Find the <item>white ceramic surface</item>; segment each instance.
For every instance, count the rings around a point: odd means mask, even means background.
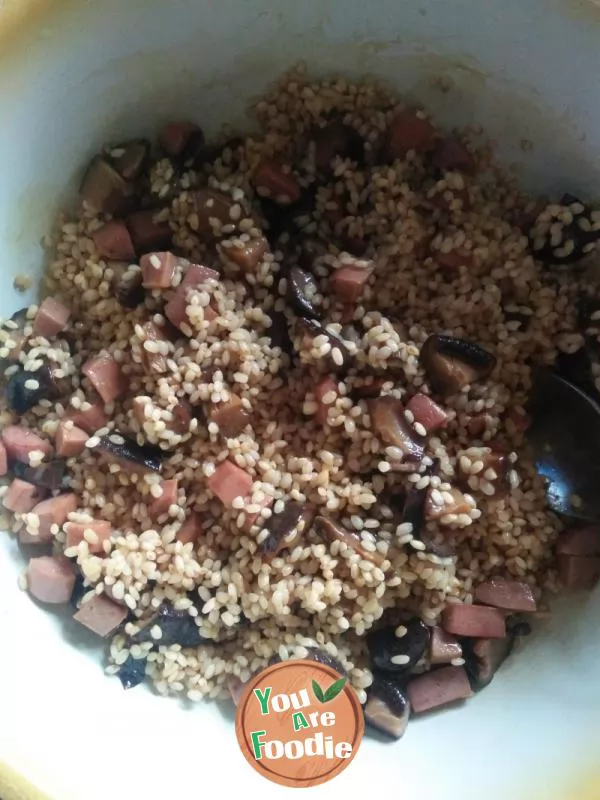
[[[0,5],[0,314],[10,313],[24,303],[11,288],[16,273],[38,274],[43,260],[39,242],[85,161],[104,141],[152,131],[171,116],[196,118],[211,133],[224,121],[242,122],[245,103],[283,70],[302,57],[316,73],[377,74],[426,104],[443,124],[481,122],[499,143],[507,163],[514,163],[522,179],[539,189],[597,193],[600,174],[600,108],[598,101],[600,10],[589,0],[443,0],[306,0],[300,2],[264,0],[106,0],[52,3],[22,29],[2,38],[4,4]],[[41,610],[17,589],[17,575],[23,564],[13,540],[0,533],[0,755],[57,800],[173,796],[200,797],[216,791],[246,798],[280,796],[293,790],[271,786],[250,769],[236,747],[230,713],[214,706],[189,708],[141,689],[124,693],[116,680],[105,679],[98,662],[100,648],[89,639],[75,638],[71,627]],[[403,742],[392,745],[366,740],[353,765],[330,785],[306,791],[315,797],[405,797],[419,800],[566,796],[566,787],[595,768],[600,742],[600,592],[560,607],[555,619],[529,639],[523,656],[512,660],[488,689],[463,709],[412,722]],[[440,92],[435,79],[442,75],[451,83],[448,93]],[[524,138],[536,144],[526,156],[519,144]]]

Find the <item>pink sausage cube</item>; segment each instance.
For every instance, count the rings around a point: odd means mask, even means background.
[[[85,523],[69,522],[65,523],[64,528],[66,535],[66,547],[78,546],[85,538],[88,544],[89,552],[94,553],[104,553],[103,543],[111,538],[111,522],[104,520],[93,520],[95,521]],[[91,531],[92,535],[85,536],[86,531]]]
[[[527,583],[513,580],[492,579],[479,585],[475,590],[474,599],[479,603],[511,611],[536,612],[537,606],[531,587]]]
[[[168,155],[174,157],[180,156],[184,151],[191,138],[195,135],[202,136],[201,129],[196,124],[189,122],[174,122],[166,125],[160,133],[158,139],[160,144]]]
[[[506,634],[505,615],[500,611],[494,608],[465,604],[456,604],[452,603],[445,608],[442,615],[442,626],[448,632],[457,636],[480,638],[504,638]]]
[[[179,259],[172,252],[152,252],[142,256],[140,260],[140,266],[142,270],[142,283],[145,288],[170,288]]]
[[[67,520],[69,513],[76,511],[78,503],[77,495],[71,492],[55,496],[42,501],[32,509],[32,513],[38,515],[40,521],[39,532],[40,539],[47,538],[49,541],[53,536],[51,529],[54,524],[60,528]]]
[[[2,441],[0,439],[0,476],[6,475],[8,471],[8,461],[6,449]]]
[[[73,615],[73,619],[80,623],[101,637],[106,637],[110,635],[124,622],[128,615],[128,609],[119,605],[105,595],[95,595],[86,602],[82,604],[79,610]]]
[[[319,407],[315,415],[315,419],[322,425],[327,424],[328,410],[333,404],[340,394],[337,382],[330,377],[326,377],[319,382],[315,388],[315,398]],[[332,402],[324,403],[323,398],[331,396],[332,392],[335,396]]]
[[[52,604],[67,603],[72,595],[76,577],[73,565],[65,556],[43,556],[38,558],[32,558],[29,562],[27,572],[28,589],[31,595],[41,602]]]
[[[96,230],[91,235],[100,256],[104,257],[111,260],[122,261],[133,261],[135,258],[135,252],[130,234],[124,222],[120,220],[112,220]]]
[[[362,267],[349,265],[336,270],[332,275],[330,281],[330,285],[332,292],[340,298],[345,303],[354,304],[359,300],[374,269],[374,265]]]
[[[441,628],[436,626],[432,628],[430,643],[430,660],[432,665],[445,664],[450,663],[453,659],[462,657],[462,647],[458,640],[453,636],[445,631]]]
[[[136,212],[128,217],[126,221],[136,252],[148,252],[152,250],[162,250],[170,245],[172,234],[168,221],[155,221],[156,211],[151,209]]]
[[[418,676],[412,679],[407,686],[407,692],[413,713],[421,713],[460,700],[470,698],[473,694],[466,671],[463,667],[447,666]]]
[[[8,458],[23,462],[27,464],[29,463],[28,455],[35,450],[41,450],[45,456],[52,454],[52,445],[47,441],[43,439],[31,430],[18,425],[9,425],[2,430],[1,436]]]
[[[182,323],[190,324],[185,310],[188,305],[188,296],[190,288],[194,288],[209,280],[219,280],[219,275],[216,271],[200,265],[192,264],[188,269],[180,285],[171,299],[166,305],[164,311],[165,315],[174,326],[181,330]],[[211,321],[217,316],[217,312],[209,305],[204,308],[204,316],[205,320]]]
[[[208,488],[219,498],[224,505],[231,506],[233,501],[236,497],[246,498],[249,494],[253,483],[252,477],[230,460],[225,460],[217,466],[215,471],[211,477],[207,481]]]
[[[560,554],[575,556],[600,556],[600,527],[591,524],[569,529],[561,534],[557,543],[556,552]]]
[[[70,310],[51,296],[43,300],[37,312],[33,322],[33,330],[35,334],[47,338],[51,338],[60,332],[65,329],[71,314]]]
[[[446,425],[448,416],[444,410],[434,401],[429,397],[420,393],[413,396],[407,404],[406,409],[410,411],[414,417],[414,421],[420,423],[428,433],[432,433],[436,430]]]
[[[41,492],[39,488],[31,484],[20,479],[15,478],[10,484],[2,500],[3,504],[6,509],[15,513],[29,513],[41,499]]]
[[[245,518],[241,529],[248,533],[252,527],[260,517],[260,511],[250,514],[244,511]],[[268,508],[274,503],[274,498],[265,495],[264,499],[260,504],[261,508]]]
[[[149,516],[154,520],[166,513],[171,505],[178,503],[178,483],[177,479],[163,480],[160,485],[163,491],[162,495],[151,502],[148,508]]]
[[[108,417],[104,411],[104,404],[99,401],[91,403],[84,401],[89,407],[84,410],[75,408],[71,406],[65,415],[66,419],[72,420],[77,428],[81,428],[89,434],[93,434],[96,431],[104,427],[108,421]]]
[[[558,569],[560,580],[565,588],[576,590],[591,589],[597,584],[600,577],[600,557],[596,557],[588,556],[584,557],[561,554],[558,557]]]
[[[127,381],[121,370],[120,366],[110,355],[99,355],[90,359],[83,365],[82,370],[105,403],[110,402],[124,393],[127,388]]]
[[[184,544],[192,543],[196,542],[203,532],[202,520],[200,515],[196,512],[192,512],[187,518],[179,530],[176,535],[176,539]]]
[[[81,454],[85,448],[89,436],[87,432],[76,426],[67,427],[65,422],[60,422],[56,432],[55,439],[56,455],[65,458],[77,456]]]

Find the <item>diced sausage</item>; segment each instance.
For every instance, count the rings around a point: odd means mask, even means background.
[[[290,205],[298,201],[301,195],[301,187],[290,169],[275,159],[269,158],[263,158],[254,174],[253,183],[260,196],[268,197],[281,205]]]
[[[218,280],[219,274],[214,270],[200,265],[192,264],[188,269],[180,285],[171,299],[165,306],[164,313],[167,319],[180,330],[183,323],[189,326],[189,320],[186,313],[186,309],[189,304],[188,299],[189,290],[196,287],[209,280]],[[213,308],[209,306],[204,307],[204,319],[210,321],[218,315]]]
[[[115,602],[105,595],[95,595],[81,605],[77,612],[73,615],[73,619],[80,623],[99,636],[104,637],[112,635],[128,616],[128,610]]]
[[[217,466],[212,476],[208,478],[207,484],[210,491],[218,497],[224,505],[230,506],[236,497],[246,498],[250,492],[253,482],[252,477],[230,460],[225,460]]]
[[[159,134],[158,139],[161,146],[167,155],[175,158],[183,155],[192,138],[200,136],[204,139],[201,128],[193,122],[174,122],[166,125]]]
[[[73,421],[75,426],[78,427],[91,434],[104,427],[108,421],[108,417],[105,412],[103,403],[99,401],[92,402],[84,401],[85,410],[81,408],[77,409],[72,406],[69,407],[65,415],[66,419]]]
[[[464,144],[457,139],[452,137],[441,139],[436,145],[432,157],[432,164],[439,169],[460,171],[470,174],[475,171],[475,160],[474,156],[467,148]]]
[[[80,455],[85,448],[89,435],[86,431],[74,425],[69,426],[64,422],[60,422],[56,432],[55,439],[56,455],[65,458],[74,457]]]
[[[244,512],[244,521],[241,527],[244,532],[248,533],[260,517],[260,511],[252,513]],[[258,504],[261,508],[267,508],[271,507],[274,501],[273,497],[265,495],[262,501]]]
[[[168,480],[163,480],[160,485],[163,491],[163,493],[152,501],[149,506],[148,511],[150,517],[155,520],[161,515],[166,513],[172,504],[177,504],[178,500],[178,483],[177,479],[170,479]]]
[[[37,450],[42,451],[46,457],[52,453],[52,445],[48,441],[43,439],[31,430],[20,426],[11,425],[4,428],[1,433],[1,438],[6,450],[9,460],[14,459],[25,463],[29,463],[28,457],[31,452]]]
[[[176,540],[186,544],[196,542],[203,532],[202,520],[200,515],[196,512],[192,512],[186,519],[176,535]]]
[[[131,207],[133,195],[133,188],[104,158],[96,157],[91,163],[84,177],[80,190],[81,198],[94,210],[105,213],[118,214],[124,213]]]
[[[82,523],[69,521],[64,524],[64,529],[66,533],[66,547],[78,546],[84,539],[87,541],[89,552],[94,553],[104,553],[103,543],[110,539],[112,530],[110,521],[105,520],[93,520],[93,521]]]
[[[559,577],[563,586],[569,589],[590,589],[594,587],[600,578],[600,557],[587,556],[585,557],[562,554],[558,554],[558,567]]]
[[[430,660],[432,665],[446,664],[451,662],[453,659],[462,657],[462,648],[457,638],[450,634],[440,627],[436,626],[432,629],[430,641]]]
[[[143,255],[140,260],[140,264],[142,271],[142,283],[145,288],[168,288],[171,286],[173,277],[179,260],[172,252],[167,251],[165,252],[153,252]]]
[[[139,177],[145,168],[150,154],[150,143],[144,139],[136,139],[119,145],[111,150],[109,155],[113,166],[125,181],[132,181]]]
[[[448,632],[457,636],[480,638],[502,638],[506,636],[505,614],[495,608],[466,604],[457,604],[453,603],[446,606],[442,614],[442,626]]]
[[[421,713],[453,702],[471,697],[473,694],[465,668],[457,666],[447,666],[415,677],[408,683],[407,692],[412,709],[414,713]]]
[[[240,397],[236,394],[232,394],[229,400],[215,406],[210,415],[210,420],[218,425],[221,433],[227,438],[235,437],[239,435],[249,423],[250,418],[250,414],[244,406]]]
[[[339,388],[337,382],[330,377],[326,377],[319,382],[315,388],[315,395],[316,401],[319,407],[315,415],[316,420],[323,425],[327,423],[328,415],[328,410],[339,396]],[[325,398],[329,402],[324,402]],[[335,396],[331,399],[334,394]]]
[[[473,264],[473,257],[472,253],[462,250],[455,250],[448,252],[443,252],[440,250],[431,250],[431,256],[439,268],[452,272],[456,271],[463,266],[470,268]]]
[[[330,284],[332,292],[341,299],[345,303],[353,304],[357,302],[363,293],[368,280],[374,269],[374,264],[370,266],[345,266],[336,270],[331,277]]]
[[[556,549],[556,553],[561,554],[575,556],[600,556],[600,528],[595,525],[584,525],[579,527],[575,527],[565,531],[560,535]]]
[[[426,395],[419,393],[412,397],[405,408],[412,413],[415,421],[421,424],[426,430],[428,434],[433,432],[440,428],[445,426],[448,419],[447,413],[434,401]]]
[[[191,199],[198,218],[198,233],[203,237],[209,239],[221,238],[224,234],[223,227],[234,223],[233,218],[229,215],[235,203],[230,195],[208,188],[203,188],[191,193]]]
[[[479,585],[475,590],[474,599],[479,603],[511,611],[536,612],[537,605],[531,588],[526,582],[494,578]]]
[[[397,115],[392,122],[388,134],[388,146],[389,154],[392,159],[404,159],[409,151],[414,151],[419,154],[431,149],[434,143],[435,129],[431,122],[413,110],[405,110]]]
[[[137,253],[146,253],[150,251],[162,250],[167,248],[171,244],[172,236],[172,232],[168,222],[156,220],[156,211],[150,209],[136,212],[127,218],[126,223],[131,236],[134,248]]]
[[[168,370],[167,363],[167,355],[161,351],[153,352],[145,347],[143,342],[141,357],[142,363],[147,374],[163,373]],[[154,322],[147,322],[142,326],[145,336],[144,341],[162,344],[168,341],[163,329],[159,328]]]
[[[40,538],[50,540],[53,536],[51,529],[54,524],[60,528],[67,520],[69,513],[76,511],[78,503],[77,495],[74,493],[65,493],[39,502],[31,511],[39,517],[39,534]]]
[[[41,602],[52,604],[67,603],[71,597],[75,583],[76,576],[73,564],[63,556],[42,556],[30,559],[27,570],[27,579],[28,589],[31,595]]]
[[[135,252],[130,234],[124,222],[117,220],[112,220],[94,231],[91,235],[100,256],[111,260],[122,261],[130,261],[135,259]]]
[[[264,256],[268,250],[268,241],[263,237],[253,238],[248,241],[243,241],[239,239],[225,240],[221,246],[221,252],[225,260],[231,261],[245,273],[254,273],[258,264],[262,261]]]
[[[27,513],[31,511],[40,500],[43,495],[39,487],[15,477],[9,485],[7,490],[2,499],[3,504],[6,509],[15,513]]]
[[[192,409],[188,402],[184,400],[179,400],[170,412],[173,414],[172,428],[175,433],[182,434],[189,432],[189,429],[192,418]]]
[[[0,476],[6,475],[8,471],[8,459],[6,449],[2,441],[0,441]]]
[[[124,393],[127,388],[127,381],[121,370],[121,366],[109,355],[102,355],[102,354],[87,360],[82,368],[82,372],[88,377],[92,385],[105,403],[109,403]]]
[[[65,329],[71,314],[70,310],[63,304],[52,297],[47,297],[42,302],[35,316],[33,323],[33,330],[35,334],[49,339]]]

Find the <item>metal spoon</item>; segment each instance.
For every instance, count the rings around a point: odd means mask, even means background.
[[[538,472],[548,480],[547,495],[549,506],[558,513],[578,519],[600,523],[600,406],[581,390],[548,369],[539,369],[535,375],[530,404],[532,423],[527,435],[532,449]]]

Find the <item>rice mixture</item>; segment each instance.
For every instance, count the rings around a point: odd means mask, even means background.
[[[3,424],[30,428],[67,458],[61,485],[39,485],[34,508],[14,511],[8,524],[28,544],[40,537],[69,559],[79,608],[94,595],[109,599],[119,618],[98,633],[111,634],[108,673],[121,673],[125,666],[147,676],[160,694],[182,694],[193,700],[219,697],[274,659],[326,654],[346,672],[363,703],[374,678],[366,635],[384,624],[396,631],[395,668],[408,664],[400,645],[413,616],[434,627],[454,604],[473,604],[476,586],[496,578],[519,581],[531,590],[533,606],[559,583],[550,563],[561,522],[546,509],[544,485],[523,447],[531,363],[549,364],[582,346],[574,305],[583,285],[544,268],[524,231],[541,211],[493,166],[486,148],[476,148],[462,133],[444,133],[392,93],[372,83],[310,82],[300,69],[287,77],[253,109],[260,132],[207,146],[195,125],[170,125],[148,159],[144,142],[108,149],[91,165],[82,188],[83,201],[46,243],[52,255],[44,280],[44,295],[56,299],[54,336],[35,306],[3,327],[1,357],[17,361],[6,368],[5,381],[27,372],[5,409]],[[569,220],[551,209],[538,223],[536,248],[574,249],[558,235]],[[54,463],[49,449],[30,446],[18,475],[33,485],[32,471]],[[47,518],[34,510],[59,489],[71,499]],[[412,672],[428,670],[429,656],[420,654]],[[186,629],[179,637],[169,635],[174,621]],[[458,649],[451,662],[455,669],[465,663]]]

